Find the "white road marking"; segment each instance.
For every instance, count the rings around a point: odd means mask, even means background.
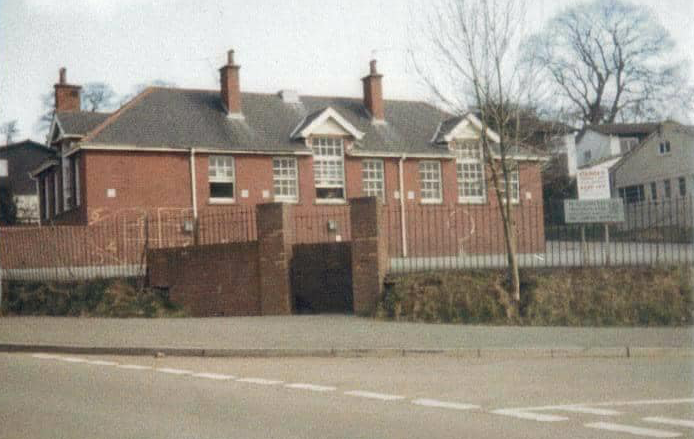
[[[135,370],[145,370],[152,369],[152,367],[148,366],[139,365],[131,364],[125,364],[123,365],[118,365],[117,367],[124,369]]]
[[[478,409],[481,406],[470,404],[456,403],[436,400],[432,399],[416,399],[412,401],[412,404],[430,407],[443,408],[462,410]]]
[[[92,361],[87,361],[87,363],[94,365],[112,366],[116,366],[119,364],[116,362],[101,360],[90,360]]]
[[[241,378],[236,380],[238,382],[250,383],[254,384],[267,385],[274,385],[283,383],[283,381],[277,380],[271,380],[260,378]]]
[[[681,426],[690,428],[694,428],[694,421],[690,420],[677,419],[664,417],[647,417],[642,420],[649,422],[659,423],[677,426]]]
[[[302,383],[293,383],[291,384],[286,384],[285,387],[295,389],[301,389],[322,392],[331,391],[335,391],[337,387],[329,386],[325,386],[317,385]]]
[[[514,417],[521,419],[532,420],[542,422],[554,422],[565,421],[569,419],[569,418],[561,416],[544,414],[534,413],[526,410],[529,409],[500,409],[491,411],[491,413]]]
[[[38,354],[34,354],[31,356],[35,358],[46,359],[57,359],[62,358],[58,355],[48,354],[39,353]]]
[[[681,433],[659,430],[637,427],[629,425],[608,423],[604,422],[598,422],[596,423],[592,423],[584,424],[585,427],[606,430],[610,431],[627,433],[635,435],[659,438],[669,438],[680,437]]]
[[[669,404],[694,403],[694,398],[681,398],[677,399],[648,400],[621,401],[613,402],[594,403],[588,404],[578,404],[580,405],[603,406],[631,405],[646,405]]]
[[[86,363],[88,360],[80,358],[74,357],[59,357],[58,359],[62,361],[73,363]]]
[[[191,375],[194,377],[205,378],[217,380],[228,380],[236,378],[234,377],[236,376],[222,374],[210,373],[195,373]]]
[[[382,400],[386,401],[399,400],[406,398],[404,396],[371,392],[367,391],[356,390],[344,392],[345,395],[376,399]]]
[[[156,368],[158,369],[154,369],[159,372],[177,375],[184,375],[191,374],[194,372],[187,370],[171,368]]]
[[[534,410],[555,410],[572,412],[590,414],[602,416],[613,416],[621,414],[621,412],[613,410],[607,409],[602,409],[582,406],[566,405],[561,406],[549,406],[536,409]]]

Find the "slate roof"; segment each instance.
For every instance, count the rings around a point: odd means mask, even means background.
[[[285,103],[277,94],[242,93],[242,106],[244,119],[229,119],[224,110],[217,90],[196,90],[161,88],[150,88],[133,102],[114,114],[111,122],[85,139],[91,144],[121,144],[152,147],[187,148],[198,147],[245,151],[269,151],[287,152],[307,150],[303,142],[291,140],[290,135],[303,119],[304,125],[329,106],[366,135],[354,146],[354,151],[371,152],[450,154],[445,148],[432,145],[430,140],[438,124],[452,116],[423,102],[385,100],[385,117],[388,123],[384,125],[374,125],[360,98],[335,97],[301,96],[299,104]]]
[[[36,189],[35,183],[28,173],[37,167],[46,160],[55,156],[55,151],[41,144],[28,139],[23,141],[14,143],[0,147],[0,158],[8,161],[8,177],[0,177],[0,186],[11,185],[14,195],[36,195]]]
[[[580,141],[588,130],[607,135],[613,135],[619,137],[636,137],[640,140],[642,140],[649,135],[658,129],[661,124],[659,123],[623,123],[619,124],[587,125],[580,131],[576,138],[576,143],[580,142]]]
[[[228,118],[221,102],[219,91],[153,87],[146,90],[115,113],[82,140],[89,144],[111,144],[189,149],[193,147],[235,151],[288,152],[309,151],[302,140],[292,140],[290,136],[299,124],[306,126],[330,106],[357,129],[365,133],[362,139],[355,141],[352,154],[421,154],[453,157],[445,144],[431,143],[438,126],[453,128],[463,117],[455,117],[424,102],[399,100],[384,100],[386,124],[373,124],[361,98],[300,95],[298,103],[287,103],[277,94],[255,93],[242,93],[242,105],[243,119]]]
[[[587,126],[586,128],[603,134],[620,136],[639,135],[647,135],[657,130],[660,125],[659,123],[631,123],[627,124],[614,124],[592,125]]]
[[[110,113],[90,112],[59,112],[56,116],[65,134],[84,135],[95,128],[110,116]]]

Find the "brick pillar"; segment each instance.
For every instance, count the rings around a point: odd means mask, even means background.
[[[287,315],[292,313],[293,307],[293,300],[291,290],[290,265],[292,255],[293,233],[291,210],[291,206],[281,203],[268,203],[256,205],[256,211],[258,238],[258,263],[260,283],[261,315]]]
[[[352,277],[354,312],[359,315],[372,315],[382,296],[383,284],[388,262],[387,244],[386,237],[381,227],[382,206],[379,200],[374,197],[350,198],[350,214],[352,245]]]

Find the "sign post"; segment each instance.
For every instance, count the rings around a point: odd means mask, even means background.
[[[604,223],[604,265],[610,265],[610,249],[609,222],[624,222],[624,216],[622,199],[611,199],[608,167],[596,167],[578,170],[577,175],[577,186],[579,200],[565,200],[565,219],[567,223],[573,222],[581,224],[581,262],[585,264],[586,251],[585,228],[585,223]],[[567,201],[573,201],[580,204],[567,205]],[[602,201],[608,203],[590,203],[596,201]],[[572,209],[571,213],[566,211]]]

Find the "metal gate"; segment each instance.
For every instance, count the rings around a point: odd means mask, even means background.
[[[334,243],[302,244],[294,245],[291,266],[291,281],[295,312],[299,314],[314,313],[353,313],[352,277],[351,262],[351,244],[347,242]]]

